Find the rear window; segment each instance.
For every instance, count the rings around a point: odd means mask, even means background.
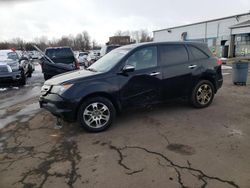
[[[172,44],[168,44],[170,45],[161,45],[159,48],[159,60],[161,65],[169,65],[181,63],[189,61],[188,60],[188,54],[186,49],[184,45]]]
[[[59,49],[59,48],[57,49],[47,49],[45,53],[48,57],[54,59],[61,58],[74,57],[73,51],[69,48],[63,48]]]
[[[195,60],[205,59],[209,57],[207,54],[206,54],[201,50],[196,47],[189,45],[189,48]]]

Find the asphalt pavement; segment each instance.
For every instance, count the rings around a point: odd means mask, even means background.
[[[230,66],[223,66],[224,84],[215,97],[214,101],[210,107],[203,109],[193,109],[185,100],[176,100],[160,105],[125,113],[117,117],[113,126],[105,132],[94,134],[87,133],[76,123],[69,123],[63,122],[63,126],[60,130],[56,126],[56,119],[47,111],[39,108],[38,99],[41,87],[44,81],[38,64],[34,74],[25,87],[0,88],[0,187],[6,188],[25,187],[51,188],[58,187],[62,188],[67,187],[100,187],[104,188],[131,187],[145,187],[194,188],[198,187],[219,188],[235,187],[250,188],[250,84],[243,86],[236,86],[232,84],[232,71]]]

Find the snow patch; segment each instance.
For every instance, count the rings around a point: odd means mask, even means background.
[[[6,91],[8,89],[6,88],[0,88],[0,93],[2,91]]]
[[[231,66],[223,65],[222,66],[222,70],[231,70],[233,68]]]

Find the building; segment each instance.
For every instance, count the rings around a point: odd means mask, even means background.
[[[131,41],[130,36],[112,36],[114,37],[109,37],[109,41],[108,44],[113,44],[118,45],[116,44],[121,45],[126,45],[131,43]]]
[[[191,24],[180,26],[154,31],[154,41],[158,42],[163,41],[178,41],[182,40],[187,41],[199,41],[206,42],[213,53],[220,57],[229,57],[250,56],[250,11],[249,13],[241,14],[222,18]]]

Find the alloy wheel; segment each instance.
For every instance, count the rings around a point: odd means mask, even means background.
[[[110,118],[110,111],[108,107],[104,104],[99,102],[95,102],[88,105],[85,109],[83,113],[83,119],[84,121],[89,127],[94,128],[100,128],[106,125],[108,122]]]
[[[198,101],[201,105],[205,105],[207,104],[211,101],[213,94],[213,92],[211,86],[207,84],[202,84],[198,89],[196,95],[197,103]]]

